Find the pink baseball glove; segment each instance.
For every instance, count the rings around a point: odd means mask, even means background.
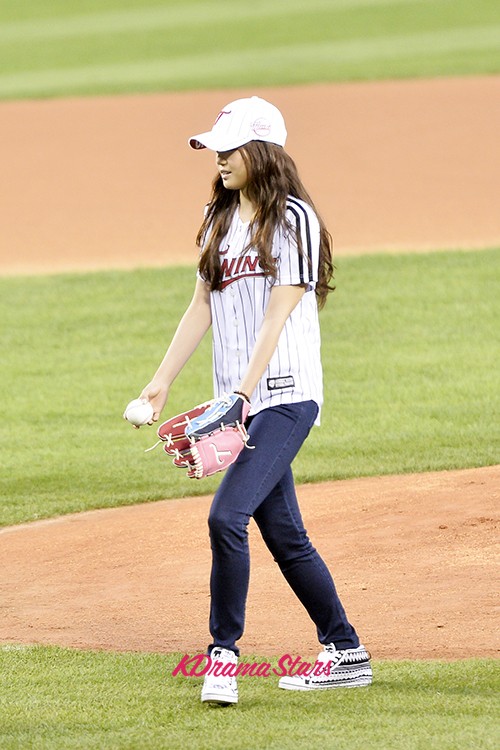
[[[158,437],[165,442],[164,449],[166,453],[172,456],[174,465],[178,467],[187,467],[187,477],[199,479],[224,470],[235,461],[243,448],[248,446],[249,437],[244,425],[250,409],[250,404],[242,394],[234,393],[199,405],[188,411],[164,422],[158,429]]]

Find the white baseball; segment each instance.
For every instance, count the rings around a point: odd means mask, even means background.
[[[151,421],[154,413],[153,407],[147,399],[139,398],[131,401],[127,406],[123,415],[125,419],[135,426],[141,426],[146,424]]]

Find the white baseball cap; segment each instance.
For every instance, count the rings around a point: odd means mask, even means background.
[[[283,116],[275,106],[260,97],[252,96],[253,97],[235,100],[224,107],[217,117],[211,131],[192,136],[189,140],[189,145],[194,149],[202,149],[207,148],[219,152],[229,151],[240,147],[251,141],[262,141],[284,146],[286,141],[287,133]]]

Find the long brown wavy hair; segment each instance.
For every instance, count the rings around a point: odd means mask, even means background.
[[[333,240],[302,182],[293,159],[279,146],[265,142],[251,141],[239,149],[244,160],[248,176],[247,195],[256,210],[250,224],[250,240],[248,246],[257,250],[260,265],[266,275],[276,278],[276,264],[271,252],[274,233],[277,227],[295,231],[286,218],[286,203],[288,195],[300,199],[312,207],[318,217],[320,229],[319,275],[315,290],[319,308],[323,307],[329,292],[335,288],[329,284],[333,278],[334,268],[332,260]],[[221,290],[222,276],[219,249],[228,231],[239,200],[239,190],[225,189],[221,176],[217,175],[212,184],[212,195],[196,240],[198,247],[202,248],[199,264],[200,275],[209,283],[211,290]],[[298,250],[305,258],[300,235],[296,233]]]

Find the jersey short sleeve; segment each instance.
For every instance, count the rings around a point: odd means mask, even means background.
[[[313,290],[318,280],[319,264],[320,230],[318,218],[312,208],[304,202],[290,196],[287,200],[286,218],[287,228],[277,231],[274,242],[273,253],[277,261],[277,277],[274,284],[281,285],[306,285]],[[300,251],[297,239],[299,236],[301,240],[302,252]]]

